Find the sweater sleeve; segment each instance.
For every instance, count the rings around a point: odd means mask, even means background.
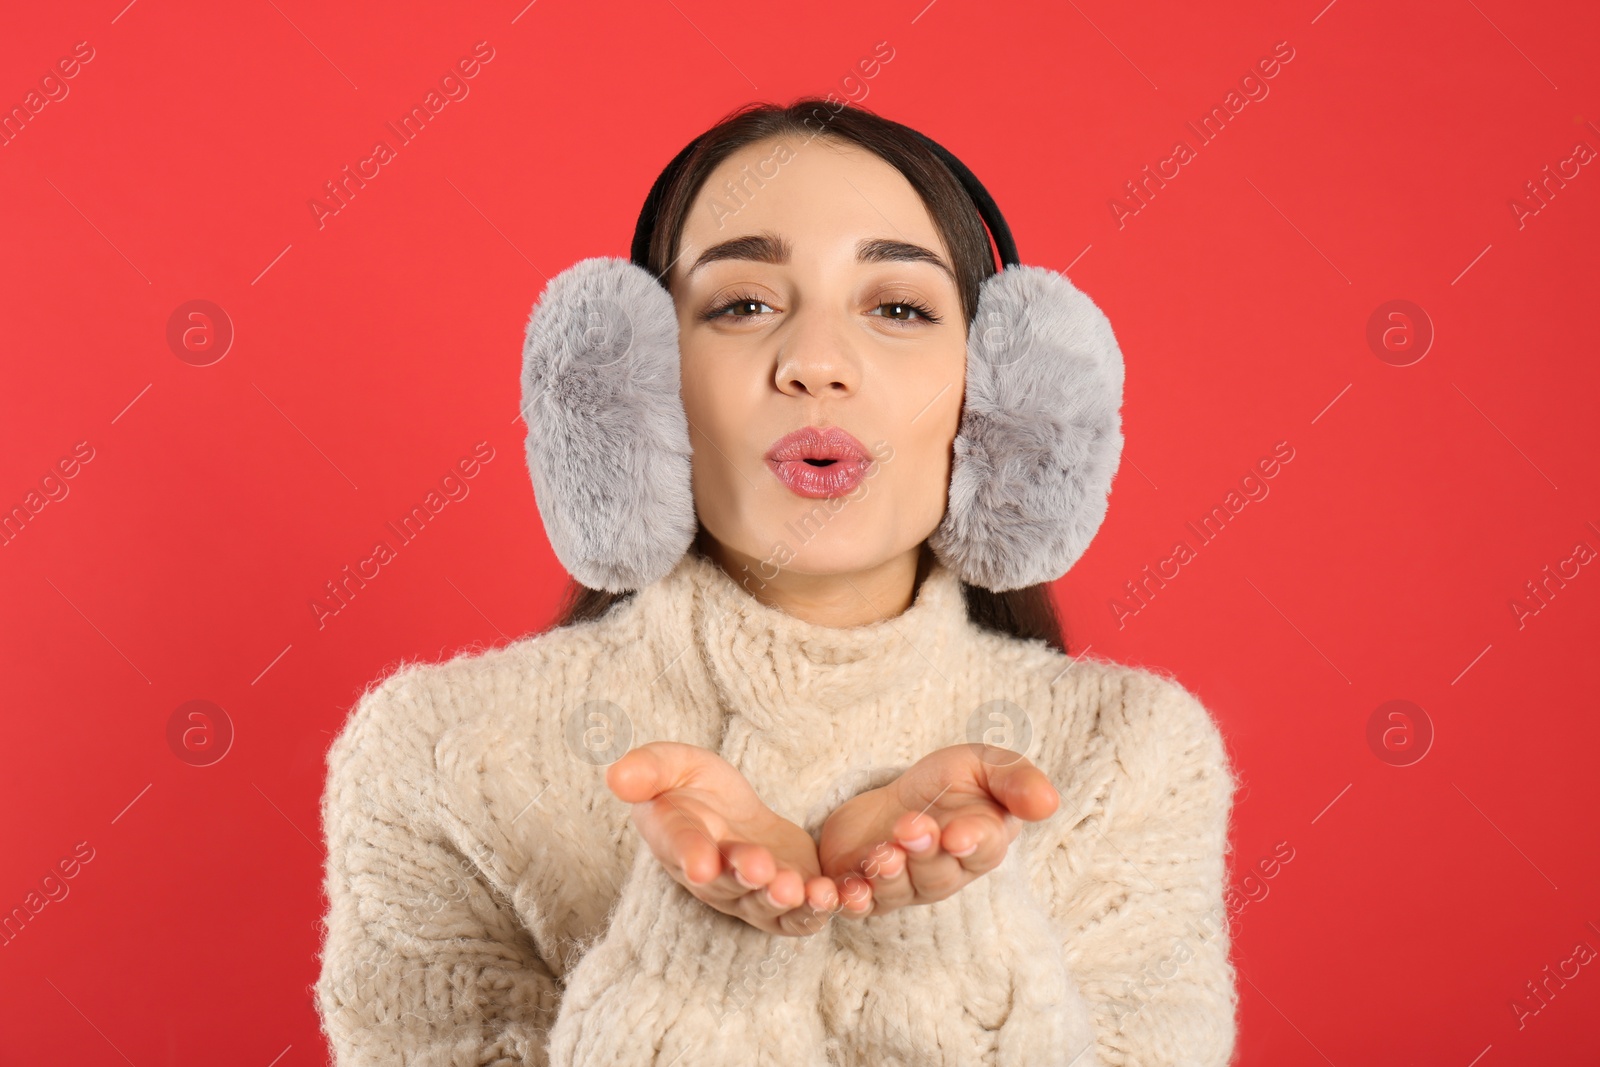
[[[403,670],[364,695],[328,755],[329,770],[322,805],[327,850],[325,892],[330,901],[315,1000],[336,1067],[526,1067],[546,1064],[545,1036],[559,1006],[557,983],[510,904],[491,887],[472,855],[443,829],[438,813],[432,763],[437,724],[430,721],[430,700]]]
[[[801,939],[770,935],[705,905],[675,881],[641,840],[600,935],[569,963],[563,981],[540,954],[518,907],[495,888],[493,855],[476,856],[440,788],[436,749],[445,731],[427,685],[411,684],[404,671],[365,696],[331,750],[323,810],[328,846],[326,889],[330,905],[316,999],[337,1067],[588,1067],[695,1063],[699,1067],[827,1067],[817,993],[826,959],[826,932]]]
[[[1060,789],[1063,803],[1050,822],[1028,827],[1019,839],[1031,852],[1032,886],[1048,904],[1066,960],[1093,1012],[1099,1056],[1106,1067],[1221,1067],[1229,1062],[1235,1046],[1237,1001],[1224,896],[1229,823],[1235,782],[1221,734],[1203,704],[1176,681],[1151,672],[1125,668],[1095,677],[1068,679],[1056,691],[1056,708],[1092,706],[1090,728],[1079,732],[1064,724],[1043,767]]]

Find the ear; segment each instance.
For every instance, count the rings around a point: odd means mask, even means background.
[[[523,353],[522,398],[528,465],[546,535],[561,564],[584,586],[616,592],[642,588],[668,573],[689,547],[696,531],[687,422],[681,399],[677,317],[671,296],[650,272],[623,258],[597,257],[579,261],[550,280],[527,323]]]
[[[965,401],[955,444],[947,513],[928,543],[944,562],[969,583],[999,592],[1054,580],[1068,571],[1085,550],[1104,519],[1123,444],[1120,415],[1124,380],[1123,360],[1107,317],[1062,274],[1040,267],[1014,265],[984,280],[968,341]]]

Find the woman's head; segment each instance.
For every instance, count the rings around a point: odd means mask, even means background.
[[[746,110],[704,140],[663,200],[650,264],[672,293],[679,320],[682,396],[692,445],[694,504],[709,546],[725,568],[751,590],[782,572],[812,575],[861,572],[916,553],[943,517],[964,390],[967,327],[981,279],[994,271],[986,236],[969,199],[949,171],[910,134],[867,113],[800,106]],[[785,435],[806,428],[838,427],[854,437],[868,454],[861,481],[796,490],[768,462],[769,449]],[[817,481],[821,467],[790,461],[799,477]],[[828,477],[841,477],[854,460],[834,459]],[[929,192],[921,193],[902,166]]]
[[[963,404],[967,337],[982,281],[996,270],[984,224],[962,184],[914,132],[859,109],[807,97],[787,107],[765,104],[741,107],[704,134],[663,190],[648,248],[648,266],[672,295],[678,316],[682,396],[692,448],[693,496],[701,528],[697,544],[754,593],[778,575],[850,574],[918,560],[946,511],[952,456]],[[773,468],[768,450],[786,434],[809,427],[843,429],[868,453],[863,477],[838,486],[795,489],[794,481],[819,481],[816,467]],[[995,628],[1062,644],[1043,586],[999,595],[968,587],[969,608]]]

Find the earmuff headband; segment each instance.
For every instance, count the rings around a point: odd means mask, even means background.
[[[883,120],[917,137],[947,168],[963,187],[976,208],[999,255],[1000,269],[1020,264],[1017,248],[1009,226],[998,206],[976,175],[951,152],[923,133],[891,120]],[[702,133],[682,148],[657,177],[650,190],[638,216],[630,250],[631,262],[648,269],[649,246],[667,189],[706,135]]]

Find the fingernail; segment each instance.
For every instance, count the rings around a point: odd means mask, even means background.
[[[932,839],[931,833],[926,833],[914,839],[902,842],[903,846],[909,851],[921,853],[931,847]]]
[[[735,875],[736,881],[746,889],[754,889],[759,888],[757,884],[750,881],[739,871],[735,868]]]
[[[964,850],[960,851],[951,850],[951,855],[963,858],[972,854],[976,851],[978,845],[976,842]]]

